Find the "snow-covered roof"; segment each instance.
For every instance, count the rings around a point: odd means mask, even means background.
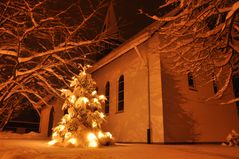
[[[112,51],[100,60],[94,64],[92,68],[90,68],[90,71],[91,73],[97,70],[114,60],[126,53],[133,48],[138,45],[145,41],[149,38],[149,33],[147,32],[143,33],[141,35],[135,36],[132,38],[128,40]]]
[[[90,73],[92,73],[99,69],[123,55],[129,51],[130,50],[144,42],[150,38],[156,30],[165,24],[165,22],[162,22],[156,21],[154,22],[135,35],[115,49],[108,54],[97,62],[89,69]],[[167,16],[171,16],[177,14],[180,10],[180,8],[175,8],[175,9],[165,15],[165,17]]]

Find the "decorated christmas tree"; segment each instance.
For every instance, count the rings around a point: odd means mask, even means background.
[[[86,72],[88,66],[84,66],[78,75],[72,78],[70,82],[70,89],[62,89],[61,91],[65,98],[65,101],[62,107],[63,110],[67,110],[67,112],[62,118],[58,125],[53,129],[52,140],[48,143],[53,146],[54,144],[66,146],[70,145],[84,147],[97,147],[101,145],[108,145],[112,143],[112,135],[108,132],[103,132],[101,129],[101,125],[105,120],[105,116],[102,111],[102,105],[106,99],[104,95],[97,95],[96,84],[89,73]]]

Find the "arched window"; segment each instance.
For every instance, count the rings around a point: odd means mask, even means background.
[[[124,77],[125,76],[121,75],[118,81],[118,111],[123,111],[124,109]]]
[[[233,89],[235,97],[236,98],[238,98],[239,96],[239,79],[238,75],[234,75],[232,79]],[[236,102],[238,117],[239,115],[239,101]]]
[[[49,118],[48,125],[48,137],[52,135],[53,122],[54,118],[54,107],[51,107]]]
[[[194,78],[192,72],[189,72],[188,75],[188,84],[190,89],[196,89]]]
[[[97,86],[95,89],[97,92],[98,94],[98,90],[99,90]]]
[[[110,99],[110,82],[108,81],[105,86],[105,96],[107,99],[105,102],[105,112],[106,114],[109,113],[109,109]]]
[[[213,90],[215,94],[218,92],[218,86],[216,81],[214,79],[213,82]]]

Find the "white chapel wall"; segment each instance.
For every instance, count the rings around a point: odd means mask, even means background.
[[[104,94],[106,81],[110,81],[110,112],[108,118],[108,122],[102,127],[107,131],[111,131],[118,142],[147,142],[148,116],[148,72],[145,63],[148,55],[149,67],[150,109],[151,141],[156,143],[161,142],[220,142],[224,140],[229,132],[233,129],[239,130],[239,120],[235,104],[225,105],[221,105],[220,102],[225,101],[234,97],[231,85],[221,100],[217,101],[216,100],[206,101],[206,99],[214,94],[213,91],[212,83],[203,87],[197,87],[197,80],[196,83],[196,90],[189,89],[188,84],[187,75],[183,74],[176,74],[172,73],[167,65],[165,65],[165,59],[156,49],[159,43],[168,42],[155,35],[137,47],[143,58],[143,62],[134,49],[123,55],[99,69],[93,72],[93,77],[96,81],[99,89],[99,93]],[[125,78],[125,110],[121,113],[117,113],[117,100],[118,78],[123,74]]]
[[[50,113],[53,106],[54,111],[53,114],[53,127],[55,127],[62,117],[63,116],[63,112],[61,108],[63,103],[63,100],[59,99],[52,105],[52,107],[49,106],[42,109],[41,111],[40,120],[39,131],[42,135],[47,136],[48,136],[49,123],[50,117]]]
[[[145,78],[147,74],[146,69],[144,65],[134,50],[130,50],[129,53],[125,54],[108,64],[99,69],[95,72],[93,72],[93,78],[96,80],[98,88],[100,94],[104,94],[105,90],[105,85],[108,80],[110,83],[110,110],[109,114],[107,118],[107,122],[103,126],[103,130],[111,132],[118,142],[147,142],[147,138],[148,118],[147,114],[148,109],[147,104],[147,88],[146,86],[147,82]],[[125,85],[124,93],[124,112],[117,112],[118,82],[120,75],[124,75],[124,87]]]
[[[145,42],[138,46],[140,52],[144,57],[144,58],[148,63],[149,75],[149,79],[147,79],[147,76],[143,77],[147,80],[149,80],[149,84],[150,104],[150,110],[151,130],[151,141],[154,143],[160,143],[164,142],[164,138],[163,113],[162,92],[161,71],[160,58],[159,54],[155,54],[155,49],[157,48],[158,42],[158,38],[157,36],[153,36]]]
[[[225,105],[219,104],[222,102],[234,98],[232,87],[232,85],[230,85],[224,96],[219,100],[213,100],[207,101],[208,98],[214,95],[212,82],[211,82],[201,88],[196,84],[200,81],[195,80],[196,88],[194,90],[189,88],[188,83],[187,74],[176,74],[169,70],[168,66],[165,62],[164,54],[161,54],[162,81],[163,89],[164,132],[165,136],[164,135],[165,142],[220,142],[224,141],[229,132],[233,129],[239,130],[239,120],[235,104]]]

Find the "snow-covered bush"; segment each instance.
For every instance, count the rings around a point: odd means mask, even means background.
[[[232,132],[228,134],[228,135],[225,142],[221,144],[224,146],[239,146],[239,134],[234,130],[232,130]]]
[[[107,146],[113,143],[113,137],[110,132],[103,132],[101,129],[101,125],[105,120],[106,117],[102,111],[102,106],[107,98],[103,95],[98,95],[96,89],[96,82],[92,78],[90,74],[85,71],[90,66],[84,66],[81,71],[79,75],[73,77],[70,83],[70,88],[60,90],[65,97],[65,101],[62,107],[63,110],[67,110],[67,113],[62,117],[61,122],[53,129],[52,140],[48,143],[51,145],[73,146],[86,147],[97,147],[102,145]]]

